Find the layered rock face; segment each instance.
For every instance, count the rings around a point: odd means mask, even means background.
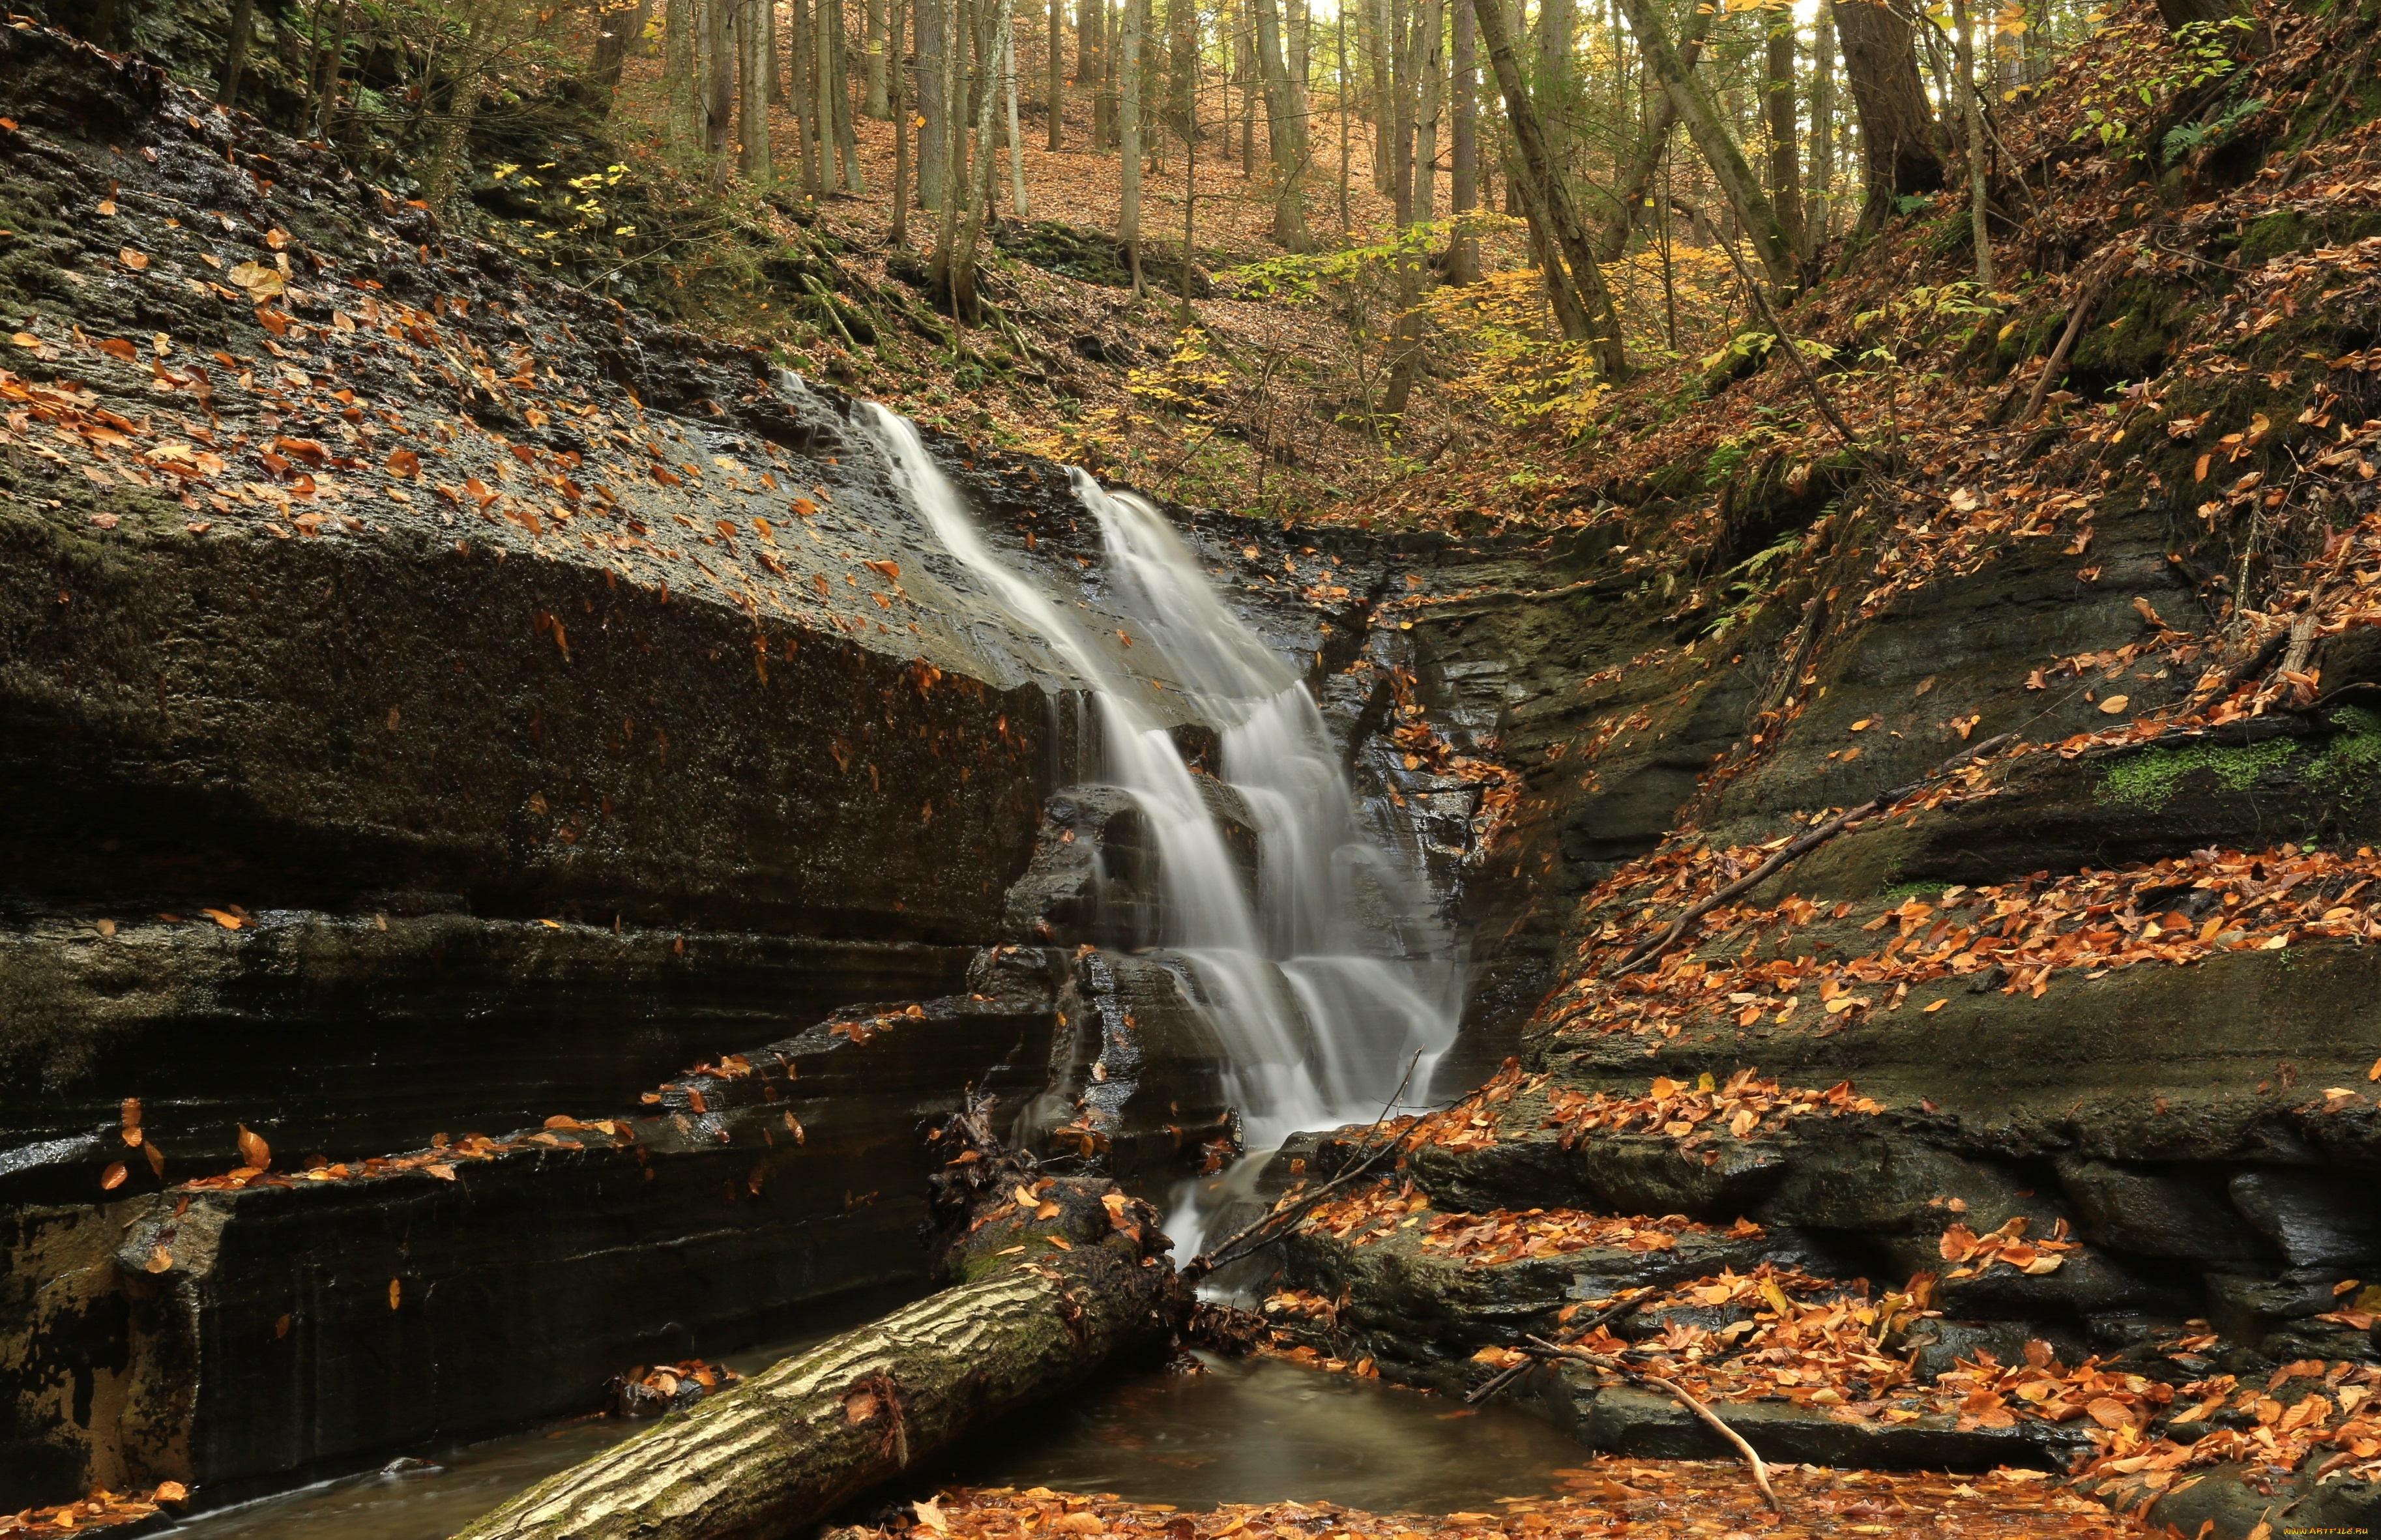
[[[379,1461],[409,1445],[587,1409],[620,1368],[747,1346],[796,1329],[812,1301],[921,1283],[922,1119],[978,1086],[1047,1147],[1099,1157],[1154,1195],[1233,1155],[1239,1126],[1180,967],[1143,949],[1164,931],[1151,841],[1129,798],[1105,786],[1082,682],[1037,631],[1003,614],[896,486],[862,408],[739,351],[544,283],[348,174],[331,156],[219,112],[146,65],[21,28],[0,32],[0,299],[21,335],[0,376],[0,845],[8,854],[0,935],[0,1197],[7,1262],[0,1279],[0,1508],[172,1478],[219,1502]],[[1263,524],[1178,510],[1182,527],[1266,642],[1308,668],[1374,799],[1374,825],[1454,898],[1481,810],[1477,782],[1400,766],[1402,635],[1368,627],[1368,606],[1406,575],[1472,559],[1442,543],[1306,542]],[[1056,468],[933,444],[994,546],[1122,658],[1131,646],[1092,522]],[[1217,740],[1146,645],[1130,656],[1190,765],[1213,771]],[[1258,857],[1245,808],[1209,774],[1213,809],[1251,885]]]

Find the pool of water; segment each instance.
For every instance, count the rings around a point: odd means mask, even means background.
[[[1447,1399],[1266,1358],[1238,1362],[1207,1360],[1204,1374],[1146,1373],[1115,1376],[1009,1419],[1013,1426],[941,1455],[915,1473],[920,1495],[934,1485],[1044,1486],[1198,1509],[1239,1502],[1325,1500],[1374,1511],[1454,1512],[1556,1489],[1552,1471],[1579,1461],[1580,1448],[1532,1418],[1502,1407],[1470,1410]],[[416,1451],[437,1468],[410,1474],[354,1476],[197,1518],[169,1532],[180,1540],[441,1540],[518,1491],[634,1433],[642,1424],[594,1417],[470,1446]],[[807,1343],[787,1343],[727,1359],[739,1373],[757,1370]]]

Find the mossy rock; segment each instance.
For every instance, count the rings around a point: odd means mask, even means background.
[[[2162,280],[2142,278],[2118,286],[2095,313],[2074,351],[2070,382],[2088,382],[2091,395],[2122,381],[2148,379],[2161,373],[2193,314],[2197,299],[2189,290]]]

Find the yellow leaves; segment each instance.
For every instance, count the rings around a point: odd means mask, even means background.
[[[2129,696],[2122,694],[2109,696],[2098,703],[2098,710],[2104,714],[2111,715],[2120,714],[2125,711],[2130,703]]]
[[[153,1243],[143,1265],[144,1270],[152,1274],[161,1274],[171,1269],[174,1265],[174,1258],[168,1247],[163,1243]]]
[[[393,1311],[400,1309],[401,1294],[401,1283],[399,1279],[392,1277],[387,1284],[386,1294],[388,1308]]]
[[[21,348],[37,349],[43,346],[42,339],[33,334],[24,331],[19,331],[13,334],[11,340],[14,345]]]
[[[244,260],[230,269],[225,277],[234,286],[247,291],[251,300],[259,303],[285,292],[286,281],[276,268]]]
[[[208,908],[201,911],[214,920],[222,928],[235,932],[240,930],[246,922],[242,916],[222,910]]]

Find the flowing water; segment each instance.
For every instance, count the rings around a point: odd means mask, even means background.
[[[1241,1112],[1243,1143],[1255,1161],[1292,1132],[1377,1117],[1395,1099],[1414,1106],[1426,1097],[1431,1069],[1453,1038],[1461,983],[1411,878],[1359,828],[1349,788],[1316,704],[1301,682],[1221,600],[1183,539],[1151,504],[1073,471],[1072,490],[1100,528],[1114,587],[1110,601],[1137,633],[1131,656],[1164,667],[1195,718],[1219,730],[1222,774],[1248,809],[1257,835],[1260,868],[1254,902],[1243,889],[1226,837],[1164,724],[1144,705],[1154,685],[1075,618],[1071,604],[995,556],[910,421],[870,403],[863,419],[900,488],[969,573],[1020,629],[1044,637],[1089,690],[1096,705],[1101,778],[1128,791],[1142,812],[1157,845],[1164,948],[1187,963],[1194,985],[1190,1004],[1220,1045],[1227,1099]],[[1195,1253],[1226,1183],[1183,1183],[1166,1224],[1181,1259]]]

